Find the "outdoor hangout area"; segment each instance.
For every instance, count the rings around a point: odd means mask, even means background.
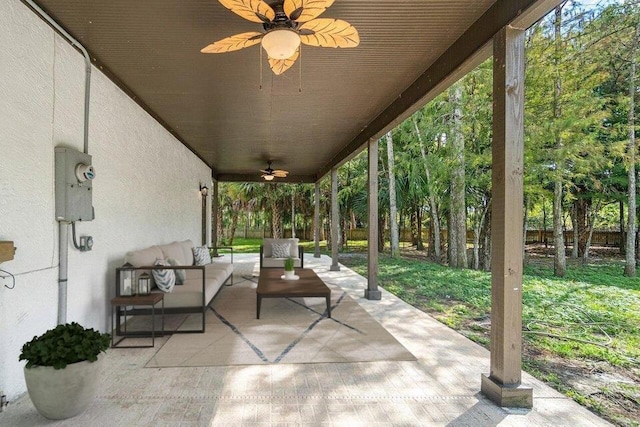
[[[640,3],[635,0],[405,0],[364,2],[360,0],[180,0],[81,2],[74,0],[4,0],[0,5],[0,324],[0,425],[195,426],[640,426],[640,221],[638,118]]]
[[[161,425],[254,426],[270,424],[358,426],[393,425],[520,425],[543,426],[610,425],[565,396],[527,375],[525,381],[533,387],[537,403],[534,410],[499,408],[479,394],[477,372],[489,362],[486,350],[385,291],[380,302],[368,301],[361,296],[366,279],[343,266],[339,272],[330,272],[331,260],[326,256],[318,258],[308,255],[305,261],[332,290],[333,316],[326,317],[323,299],[301,299],[265,300],[260,321],[255,318],[255,290],[258,272],[256,254],[236,255],[235,261],[241,266],[232,286],[223,288],[207,313],[207,330],[204,334],[175,334],[157,339],[155,348],[109,350],[105,356],[102,378],[96,398],[83,414],[58,423],[50,422],[46,425],[84,426],[89,425]],[[26,397],[12,404],[12,410],[0,415],[2,425],[23,426],[45,425],[45,420],[36,413]]]

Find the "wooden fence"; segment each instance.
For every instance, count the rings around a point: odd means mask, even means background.
[[[592,246],[599,246],[616,247],[620,246],[621,238],[620,232],[616,231],[594,231],[591,242]],[[553,244],[553,231],[549,230],[545,231],[541,230],[527,230],[526,239],[526,244],[545,243]],[[237,228],[235,235],[236,238],[250,238],[259,239],[272,237],[270,229],[242,228]],[[347,240],[367,240],[367,228],[356,228],[347,231]],[[296,237],[305,240],[313,240],[313,230],[309,229],[296,229]],[[400,240],[404,242],[412,242],[411,229],[404,229],[400,231]],[[573,234],[572,230],[567,230],[564,234],[565,242],[570,245],[573,240]],[[425,243],[430,242],[430,230],[424,229],[422,238]],[[467,242],[473,243],[473,231],[467,231]],[[441,231],[441,238],[443,242],[447,240],[447,229]],[[285,238],[291,237],[291,229],[285,229],[283,232]],[[324,240],[323,233],[321,229],[321,240]],[[388,230],[384,233],[388,240]]]
[[[592,237],[591,246],[612,247],[619,247],[622,240],[620,231],[594,231]],[[545,243],[545,241],[551,245],[553,242],[553,231],[549,230],[545,231],[541,230],[527,230],[526,239],[526,244],[535,243]],[[573,240],[573,230],[568,230],[564,232],[564,239],[567,244],[572,244]]]

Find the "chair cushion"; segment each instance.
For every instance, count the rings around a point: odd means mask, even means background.
[[[275,241],[272,245],[272,256],[275,258],[287,258],[290,254],[290,243],[275,243]]]
[[[263,256],[266,258],[270,257],[274,257],[272,245],[275,243],[279,244],[283,244],[288,243],[290,246],[289,250],[289,254],[284,257],[290,256],[295,258],[299,256],[298,251],[298,246],[299,238],[278,239],[266,238],[263,241]]]

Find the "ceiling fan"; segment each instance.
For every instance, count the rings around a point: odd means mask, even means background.
[[[355,27],[343,20],[328,18],[315,19],[333,4],[335,0],[275,0],[272,6],[263,0],[218,0],[222,5],[238,15],[250,21],[261,24],[265,32],[247,32],[227,37],[205,47],[200,52],[205,53],[224,53],[239,50],[260,43],[267,53],[271,70],[278,76],[289,69],[300,55],[300,43],[311,46],[341,48],[355,47],[359,45],[359,35]]]
[[[263,175],[260,176],[263,178],[267,181],[272,181],[275,177],[279,178],[283,178],[287,176],[289,172],[284,170],[276,170],[272,169],[271,164],[272,166],[272,161],[268,161],[268,168],[264,170],[260,170],[260,171]]]

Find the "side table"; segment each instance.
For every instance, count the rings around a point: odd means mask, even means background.
[[[164,293],[159,292],[146,295],[126,296],[122,296],[116,297],[111,300],[112,311],[113,315],[111,333],[111,348],[141,348],[154,347],[155,343],[155,306],[161,301],[161,336],[164,335]],[[151,336],[151,345],[139,346],[141,345],[129,346],[117,345],[126,338],[135,337],[141,337],[140,333],[131,332],[127,333],[127,324],[126,319],[128,306],[151,306],[152,317]],[[121,328],[121,316],[124,316],[125,320],[122,336],[119,340],[114,342],[115,338],[114,329],[114,322],[118,332]],[[121,311],[120,307],[123,307]]]

